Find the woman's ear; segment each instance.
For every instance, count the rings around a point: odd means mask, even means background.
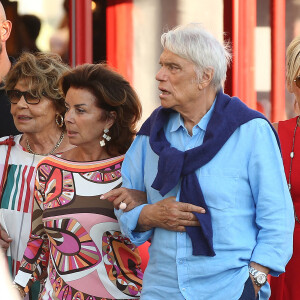
[[[109,114],[106,124],[106,128],[109,128],[114,124],[117,117],[117,113],[114,111],[110,111]]]
[[[286,89],[287,87],[288,92],[293,93],[292,88],[292,86],[293,82],[287,82],[286,85]]]

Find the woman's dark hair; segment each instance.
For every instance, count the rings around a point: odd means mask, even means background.
[[[116,112],[116,119],[109,132],[111,139],[110,141],[106,143],[105,148],[109,155],[115,155],[124,154],[130,146],[136,134],[136,125],[141,116],[142,108],[137,94],[127,81],[119,74],[114,71],[104,64],[84,64],[73,69],[65,73],[60,80],[60,90],[65,97],[70,87],[85,89],[94,95],[97,101],[97,106],[105,111],[105,118],[109,118],[110,114],[112,111]],[[99,138],[101,137],[102,133],[99,133]]]

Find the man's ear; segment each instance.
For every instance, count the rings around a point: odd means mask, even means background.
[[[202,77],[198,85],[199,89],[202,90],[208,86],[212,80],[214,75],[214,69],[212,68],[207,68],[207,69],[203,71]]]
[[[12,25],[11,21],[7,20],[5,20],[1,25],[1,40],[5,42],[7,41],[10,35],[12,29]]]

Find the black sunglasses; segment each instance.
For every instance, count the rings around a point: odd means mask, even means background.
[[[295,81],[297,87],[300,88],[300,75],[296,77],[297,78],[293,80]]]
[[[17,104],[22,96],[23,96],[27,104],[37,104],[39,103],[41,99],[39,97],[33,96],[30,92],[26,91],[23,92],[18,90],[8,90],[7,93],[9,101],[13,104]]]

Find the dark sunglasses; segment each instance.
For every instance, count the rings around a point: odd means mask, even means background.
[[[39,103],[41,99],[39,97],[33,96],[30,92],[26,91],[23,92],[18,90],[8,90],[7,93],[9,100],[12,104],[17,104],[22,96],[23,96],[27,104],[37,104]]]
[[[297,78],[293,80],[295,81],[297,87],[300,88],[300,75],[296,77]]]

